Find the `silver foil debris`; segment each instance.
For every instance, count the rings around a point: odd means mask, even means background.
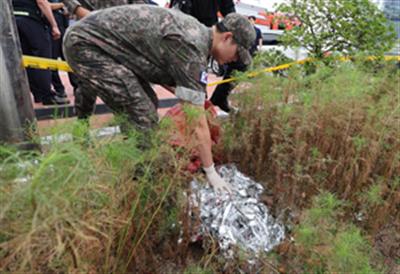
[[[191,181],[192,195],[190,200],[192,209],[199,211],[200,219],[200,234],[209,233],[218,240],[221,250],[230,257],[232,253],[231,247],[236,246],[245,251],[256,254],[262,251],[267,252],[280,243],[285,237],[284,230],[284,226],[278,223],[269,213],[268,209],[263,203],[259,201],[259,196],[263,191],[263,187],[238,171],[234,165],[225,165],[218,168],[219,173],[230,185],[232,189],[232,195],[227,194],[217,195],[211,187],[195,180]],[[195,235],[191,240],[196,240],[200,235]]]

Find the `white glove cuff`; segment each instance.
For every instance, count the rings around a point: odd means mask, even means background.
[[[214,162],[211,166],[207,167],[203,167],[203,169],[207,175],[209,175],[215,173],[216,173]]]

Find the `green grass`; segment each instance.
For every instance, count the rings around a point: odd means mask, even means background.
[[[371,245],[362,234],[360,229],[339,219],[339,217],[343,212],[343,201],[338,200],[332,193],[322,193],[315,197],[311,208],[303,212],[302,219],[298,227],[295,231],[295,239],[297,243],[299,255],[311,258],[307,264],[307,269],[312,272],[321,272],[356,273],[379,273],[372,266]]]
[[[361,236],[360,230],[353,226],[349,226],[343,231],[337,234],[333,244],[332,255],[330,258],[328,270],[334,272],[364,273],[380,273],[374,270],[371,266],[370,259],[370,252],[371,248],[370,245],[362,235]]]
[[[204,269],[198,266],[189,266],[184,272],[184,274],[212,274],[215,272],[213,271],[208,269]]]

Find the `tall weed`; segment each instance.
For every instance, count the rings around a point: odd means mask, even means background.
[[[304,259],[299,259],[302,265],[304,271],[316,272],[343,273],[373,273],[377,272],[371,267],[371,246],[361,234],[360,230],[354,226],[342,222],[338,219],[343,209],[343,202],[337,199],[330,193],[326,192],[320,194],[313,199],[312,207],[303,212],[300,223],[294,232],[294,236],[297,243],[295,252],[298,257]]]
[[[0,272],[38,272],[42,273],[55,272],[63,273],[70,272],[121,273],[134,272],[141,273],[145,271],[158,272],[162,265],[159,258],[164,258],[163,262],[175,257],[181,251],[175,247],[180,231],[180,218],[187,213],[185,200],[180,198],[186,189],[187,178],[184,172],[185,154],[177,158],[173,149],[163,142],[163,137],[152,134],[147,135],[150,148],[144,150],[139,147],[139,133],[131,131],[125,137],[119,136],[103,139],[90,138],[86,127],[80,123],[62,128],[53,130],[54,140],[60,140],[64,133],[73,133],[74,139],[62,142],[56,141],[47,146],[43,154],[24,154],[7,147],[0,147],[1,166],[0,190]]]
[[[315,64],[315,74],[306,74],[297,66],[287,72],[287,77],[273,77],[269,75],[252,80],[234,95],[233,102],[238,107],[239,111],[230,116],[230,123],[225,124],[224,145],[219,148],[225,154],[225,161],[238,163],[242,171],[265,183],[267,194],[273,198],[272,205],[278,215],[282,209],[287,209],[297,216],[300,211],[311,206],[312,198],[322,192],[327,191],[332,193],[347,205],[342,208],[343,215],[337,221],[346,220],[346,227],[352,223],[356,223],[362,231],[372,237],[387,223],[391,223],[400,218],[399,206],[400,146],[399,124],[400,124],[399,70],[394,70],[391,65],[379,67],[366,68],[361,64],[351,62],[327,66],[322,63]],[[315,247],[322,236],[318,237],[320,227],[305,226],[301,234],[308,243]],[[334,235],[338,242],[349,235],[340,233]],[[349,228],[350,237],[359,235]],[[296,225],[296,216],[291,219]],[[342,249],[338,248],[338,259]],[[319,256],[317,251],[313,256]]]

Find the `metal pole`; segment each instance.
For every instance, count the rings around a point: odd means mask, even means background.
[[[30,139],[26,131],[35,124],[34,112],[27,79],[26,73],[22,65],[22,53],[13,11],[11,0],[0,0],[0,143],[10,143],[14,144],[23,143]]]

